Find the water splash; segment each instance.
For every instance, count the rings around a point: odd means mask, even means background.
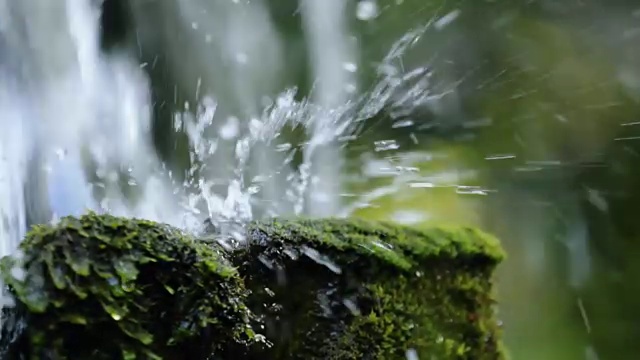
[[[277,78],[263,75],[277,68],[255,63],[260,55],[253,46],[265,40],[271,47],[265,63],[278,64],[278,39],[265,17],[263,5],[232,4],[218,5],[180,1],[159,6],[164,22],[173,19],[178,31],[192,31],[192,38],[203,38],[182,44],[168,34],[157,35],[170,52],[194,53],[197,75],[188,69],[178,78],[195,79],[195,107],[188,100],[175,115],[172,131],[184,132],[189,140],[190,167],[180,182],[158,159],[151,143],[151,109],[148,79],[132,54],[125,51],[104,53],[100,47],[100,7],[83,0],[67,0],[57,7],[30,0],[18,3],[1,0],[0,5],[12,15],[12,23],[0,29],[3,51],[1,71],[13,74],[14,81],[3,81],[0,97],[0,107],[7,130],[2,139],[3,199],[0,207],[3,254],[10,253],[20,241],[29,222],[46,222],[65,215],[76,215],[88,209],[157,220],[194,231],[201,230],[204,218],[231,234],[241,234],[236,226],[256,217],[257,208],[261,216],[291,213],[327,216],[348,213],[353,204],[341,204],[341,146],[355,137],[367,120],[384,110],[432,103],[438,94],[429,93],[430,69],[403,70],[400,57],[419,40],[429,25],[408,33],[396,43],[378,68],[379,79],[370,90],[355,94],[357,69],[356,48],[348,35],[347,20],[337,3],[306,1],[301,8],[317,83],[310,97],[300,99],[294,87],[265,100]],[[235,54],[231,74],[222,75],[222,70],[206,61]],[[309,138],[298,145],[281,136],[285,129],[303,128]],[[212,16],[222,16],[239,31],[227,31],[205,20]],[[242,35],[248,29],[263,30],[261,39]],[[391,140],[376,147],[394,150],[399,147]],[[212,85],[219,78],[225,79],[222,90]],[[211,43],[221,45],[221,52],[212,51]],[[302,162],[296,166],[294,160],[301,152]],[[13,67],[23,66],[24,72],[12,72]],[[138,17],[145,7],[133,8]],[[148,30],[141,18],[141,34]],[[352,203],[363,204],[362,197]]]

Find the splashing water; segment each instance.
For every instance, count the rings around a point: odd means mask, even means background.
[[[179,1],[162,3],[168,17],[179,15],[178,28],[204,32],[204,43],[220,44],[222,54],[235,54],[232,69],[206,60],[222,56],[217,52],[169,37],[159,42],[178,53],[194,53],[196,69],[179,67],[182,78],[194,78],[189,72],[198,71],[194,106],[188,101],[174,115],[171,131],[183,132],[188,139],[190,164],[182,178],[177,176],[160,160],[151,138],[152,107],[149,81],[134,53],[125,49],[103,52],[100,42],[100,8],[94,3],[81,0],[68,0],[54,4],[33,0],[19,2],[0,0],[0,125],[0,256],[14,253],[30,224],[54,221],[64,215],[78,215],[88,210],[160,221],[197,233],[205,229],[205,219],[225,235],[217,239],[224,247],[243,240],[243,224],[256,217],[280,215],[347,216],[371,201],[420,178],[399,175],[392,185],[356,196],[348,203],[342,203],[342,146],[361,132],[364,122],[387,109],[396,109],[434,104],[439,96],[429,92],[431,72],[426,68],[404,72],[400,56],[420,39],[430,24],[408,33],[396,42],[377,69],[378,79],[370,90],[357,92],[357,48],[348,35],[347,20],[339,3],[306,1],[301,8],[316,83],[309,98],[301,98],[294,87],[265,98],[270,88],[277,89],[277,79],[262,72],[274,72],[279,59],[277,34],[263,17],[265,9],[253,2],[240,10],[239,4],[209,4],[200,11],[193,7],[200,2]],[[202,19],[203,13],[234,24],[230,40],[219,34],[227,31]],[[303,129],[307,140],[295,145],[282,134],[287,129]],[[256,60],[265,54],[254,49],[261,41],[272,45],[271,65]],[[397,149],[394,140],[374,145],[381,151]],[[212,86],[222,77],[223,88]]]
[[[428,93],[430,71],[421,68],[404,74],[399,63],[400,56],[419,39],[428,26],[407,34],[395,44],[378,69],[379,81],[370,91],[356,96],[356,47],[349,37],[343,8],[336,2],[303,1],[301,11],[317,82],[311,99],[297,100],[296,89],[287,89],[265,104],[261,99],[268,89],[252,86],[267,79],[255,62],[262,54],[251,50],[262,40],[272,45],[272,64],[279,63],[277,36],[263,16],[264,8],[257,5],[209,5],[181,0],[163,10],[169,13],[177,9],[182,28],[205,33],[204,42],[221,44],[223,54],[235,54],[235,64],[227,80],[235,96],[205,85],[220,77],[223,71],[205,59],[220,56],[208,47],[184,45],[169,37],[166,46],[176,51],[192,51],[203,74],[198,74],[195,108],[188,103],[175,114],[174,130],[183,131],[189,139],[191,166],[181,184],[159,161],[151,142],[151,107],[148,80],[132,55],[123,50],[104,54],[100,47],[100,8],[82,0],[68,0],[55,6],[34,0],[19,2],[1,0],[0,7],[8,17],[0,29],[1,66],[0,101],[2,128],[0,147],[0,232],[3,256],[14,251],[29,223],[47,222],[66,215],[77,215],[89,209],[156,220],[196,231],[205,217],[217,224],[241,223],[254,217],[254,210],[260,207],[262,215],[281,215],[290,212],[324,216],[349,214],[354,204],[340,204],[341,141],[358,132],[364,122],[387,107],[415,106],[432,102],[436,95]],[[305,128],[309,140],[297,147],[280,137],[284,128]],[[223,16],[237,31],[228,31],[232,39],[219,35],[225,31],[202,16]],[[303,161],[296,169],[293,159],[301,151]],[[230,174],[218,171],[225,168],[234,169]],[[261,40],[247,34],[263,34]],[[393,140],[379,147],[393,146]],[[274,65],[262,71],[275,71]]]

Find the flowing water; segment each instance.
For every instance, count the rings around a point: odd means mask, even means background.
[[[90,210],[162,221],[192,231],[199,231],[205,219],[239,237],[238,224],[264,216],[364,216],[420,225],[448,221],[482,226],[499,234],[516,260],[502,276],[504,303],[508,343],[527,350],[540,344],[567,345],[570,350],[545,350],[545,359],[598,358],[588,339],[592,326],[581,297],[573,294],[593,276],[593,258],[588,243],[589,224],[571,181],[547,179],[571,172],[574,162],[598,158],[611,131],[570,121],[574,118],[600,119],[599,112],[618,107],[618,95],[609,95],[607,86],[615,76],[580,62],[587,56],[547,60],[568,46],[549,51],[535,47],[563,42],[564,34],[514,5],[486,11],[479,5],[454,2],[380,1],[301,0],[284,2],[179,0],[164,1],[0,0],[0,255],[13,254],[29,226]],[[630,61],[619,66],[618,81],[628,94],[637,94],[637,70]],[[541,294],[541,303],[550,304],[544,325],[529,315],[530,300],[519,298]],[[557,272],[548,253],[549,234],[564,256]],[[606,213],[607,203],[598,192],[588,187],[590,202]],[[564,125],[573,140],[557,142],[554,129]],[[504,63],[483,58],[488,48],[497,51]],[[565,8],[541,1],[554,14]],[[497,47],[485,38],[506,36]],[[531,336],[523,335],[533,324],[541,329]],[[537,41],[528,31],[554,38]],[[536,127],[535,116],[553,124]],[[553,170],[541,183],[534,175]],[[545,98],[559,87],[570,91]],[[522,350],[517,358],[537,358]],[[554,100],[573,109],[554,108]],[[622,38],[635,38],[631,27]],[[115,39],[105,40],[105,32],[116,34]],[[522,88],[511,84],[528,79]],[[606,113],[617,120],[621,113]],[[373,22],[384,29],[376,33]],[[619,59],[634,57],[622,52]]]

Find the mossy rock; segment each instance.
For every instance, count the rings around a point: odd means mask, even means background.
[[[405,359],[410,352],[421,358],[454,359],[502,359],[498,329],[492,309],[492,271],[504,256],[496,239],[469,228],[422,231],[389,224],[356,220],[310,220],[258,222],[248,225],[248,245],[225,255],[213,244],[195,240],[168,226],[147,221],[92,214],[77,218],[65,218],[56,226],[36,226],[20,246],[24,256],[3,258],[0,271],[17,304],[5,312],[3,332],[4,359],[210,359],[312,359]],[[257,320],[252,313],[258,313],[273,346],[265,347],[251,328]],[[253,293],[248,297],[239,273]],[[228,255],[235,263],[237,270],[224,259]]]
[[[22,257],[6,257],[1,260],[3,279],[16,301],[16,307],[5,310],[5,325],[2,339],[5,350],[4,359],[207,359],[213,353],[218,360],[242,358],[244,349],[256,339],[251,327],[252,315],[245,305],[246,291],[237,273],[214,247],[194,240],[169,226],[142,220],[130,220],[104,215],[89,214],[78,218],[65,218],[55,226],[44,225],[33,227],[21,245]],[[14,324],[15,333],[10,335],[8,325]]]
[[[266,337],[274,344],[271,348],[251,354],[250,359],[405,359],[414,354],[421,359],[456,359],[491,360],[504,358],[500,342],[499,327],[494,315],[492,291],[492,273],[504,255],[498,242],[492,237],[470,228],[443,228],[421,231],[401,226],[361,220],[303,220],[258,222],[250,226],[247,247],[234,253],[234,261],[252,293],[248,301],[253,311],[264,319]]]

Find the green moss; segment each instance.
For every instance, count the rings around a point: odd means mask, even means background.
[[[492,270],[505,257],[496,239],[467,227],[422,231],[394,225],[360,220],[309,220],[256,222],[248,227],[248,245],[230,254],[238,270],[226,262],[222,253],[213,245],[192,240],[171,227],[146,221],[90,214],[77,219],[64,218],[59,225],[34,227],[22,244],[23,258],[3,258],[0,271],[18,303],[8,313],[1,340],[10,346],[3,359],[207,359],[212,355],[219,359],[406,359],[406,351],[415,351],[420,358],[455,359],[502,359],[498,329],[492,309]],[[260,315],[272,347],[252,346],[258,343],[250,325],[256,322],[253,313]],[[239,272],[252,292],[247,298]],[[25,272],[24,280],[15,270],[22,268]],[[19,330],[8,334],[9,324]]]
[[[405,359],[408,351],[413,351],[422,359],[503,359],[499,341],[499,330],[493,313],[492,274],[495,267],[505,256],[495,238],[469,228],[441,228],[424,231],[388,224],[353,220],[308,220],[259,222],[249,226],[249,246],[235,254],[234,260],[253,295],[249,299],[250,307],[264,319],[266,335],[274,344],[272,348],[252,354],[252,359]]]
[[[14,324],[26,323],[26,327],[9,346],[5,359],[207,359],[212,353],[219,358],[235,359],[254,338],[250,325],[253,317],[244,303],[246,292],[236,270],[227,263],[216,249],[193,240],[172,227],[141,220],[128,220],[105,215],[89,214],[80,218],[64,218],[57,226],[37,226],[31,230],[21,245],[25,257],[1,259],[3,279],[15,297],[17,304],[8,314]],[[24,269],[26,277],[14,276],[19,268]]]

